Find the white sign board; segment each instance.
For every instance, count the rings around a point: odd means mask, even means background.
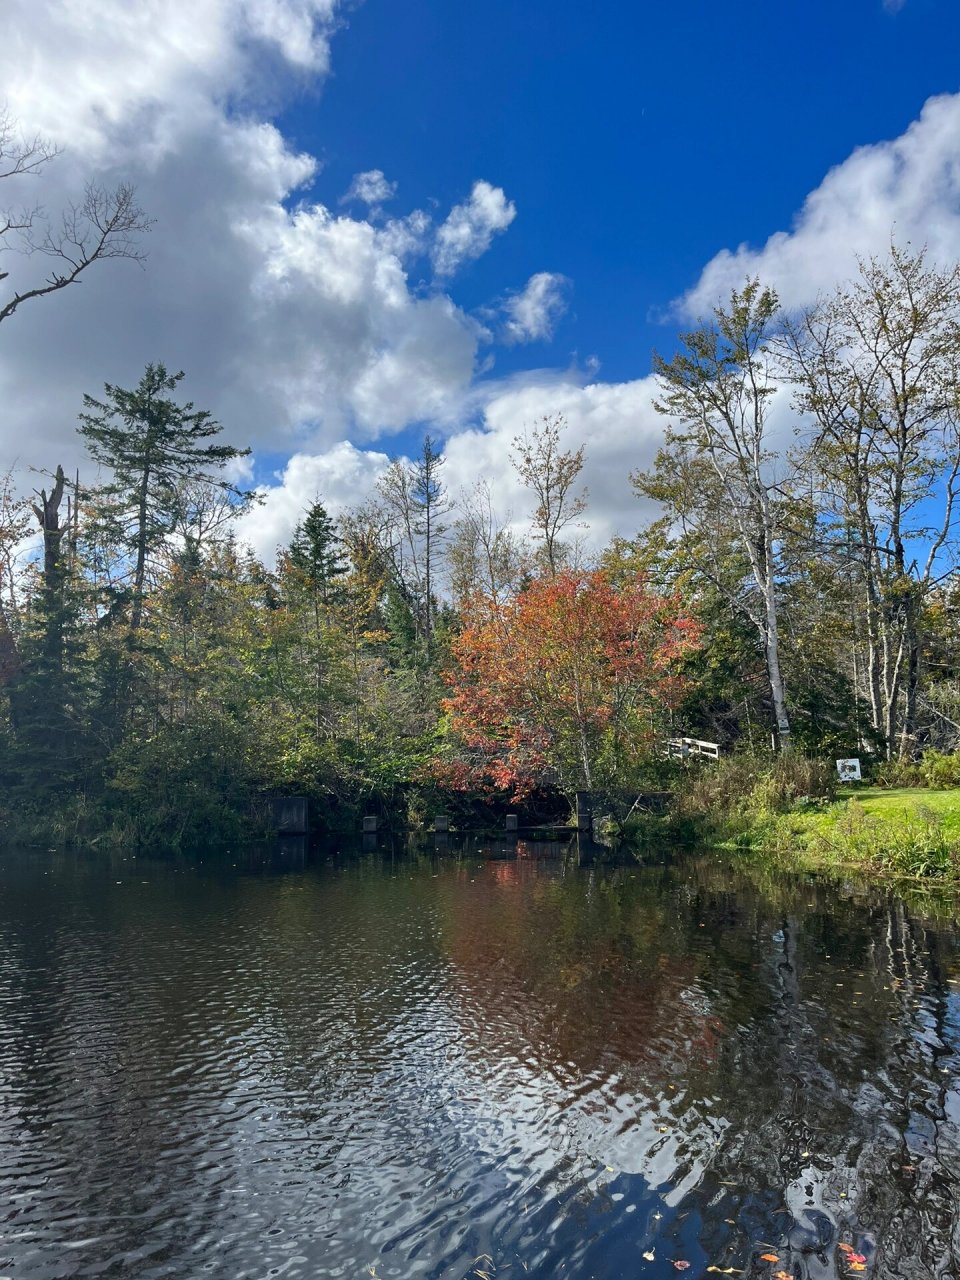
[[[838,759],[836,762],[838,776],[841,782],[862,781],[861,768],[861,763],[859,758],[853,758],[851,759]]]

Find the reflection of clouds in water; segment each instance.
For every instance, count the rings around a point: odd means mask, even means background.
[[[54,1270],[72,1231],[78,1264],[93,1272],[105,1256],[123,1257],[128,1270],[159,1254],[179,1273],[350,1275],[460,1280],[488,1253],[500,1276],[637,1278],[650,1250],[665,1271],[674,1259],[750,1270],[756,1240],[773,1242],[790,1274],[829,1277],[839,1238],[861,1247],[875,1275],[931,1277],[958,1229],[958,1000],[944,986],[958,964],[955,932],[920,925],[884,895],[841,901],[833,888],[770,878],[760,891],[727,868],[701,862],[626,876],[523,865],[333,866],[281,877],[177,877],[134,888],[80,866],[15,891],[7,863],[0,865],[0,1072],[17,1083],[13,1106],[0,1112],[0,1138],[18,1157],[0,1171],[0,1194],[20,1190],[16,1260],[26,1274]]]

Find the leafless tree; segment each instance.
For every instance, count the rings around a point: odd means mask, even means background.
[[[447,553],[452,591],[455,600],[462,606],[478,591],[482,592],[496,608],[517,591],[525,573],[533,568],[531,549],[509,528],[509,517],[502,524],[495,515],[490,485],[486,479],[480,479],[469,493],[462,494],[459,505],[460,515],[454,526],[454,535]]]
[[[577,493],[575,487],[584,464],[584,446],[568,451],[561,450],[561,437],[567,426],[562,414],[552,417],[545,416],[531,429],[527,428],[513,440],[511,458],[516,472],[527,488],[531,490],[538,503],[532,519],[533,532],[536,539],[542,542],[544,567],[551,577],[555,576],[569,559],[570,548],[560,540],[565,529],[578,523],[586,509],[588,493],[585,489]]]
[[[47,275],[27,286],[14,288],[12,295],[0,300],[0,322],[9,318],[25,302],[58,291],[77,282],[93,262],[120,257],[142,263],[144,256],[138,245],[138,237],[148,231],[152,223],[137,203],[134,186],[124,182],[112,189],[90,181],[86,186],[81,201],[68,205],[55,225],[49,222],[40,203],[0,209],[0,253],[14,252],[28,258],[46,258],[51,264]],[[31,139],[20,134],[7,109],[0,109],[0,180],[37,177],[59,153],[57,148],[39,135]],[[0,270],[0,281],[6,280],[10,273]]]

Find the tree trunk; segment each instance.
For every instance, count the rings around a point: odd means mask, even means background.
[[[909,758],[916,744],[916,727],[917,705],[921,665],[921,645],[915,618],[915,602],[910,602],[906,626],[906,678],[904,688],[904,701],[899,753],[902,760]]]
[[[62,540],[66,530],[60,526],[59,514],[65,487],[65,477],[62,466],[58,466],[55,475],[55,482],[49,497],[44,489],[39,492],[39,503],[30,503],[44,538],[43,589],[44,621],[44,656],[58,675],[63,673],[63,595],[64,577],[62,557]]]
[[[760,508],[764,525],[763,536],[763,554],[764,558],[762,584],[765,615],[765,645],[768,676],[773,706],[778,746],[781,752],[788,753],[792,750],[792,738],[780,662],[778,617],[774,575],[773,519],[766,493],[762,492]]]
[[[789,753],[792,749],[792,737],[780,664],[778,626],[775,609],[768,609],[767,616],[766,659],[779,747],[782,753]]]

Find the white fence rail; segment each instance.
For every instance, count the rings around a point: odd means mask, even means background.
[[[685,758],[695,756],[718,760],[720,755],[719,744],[686,737],[670,738],[667,743],[668,754],[673,757]]]

